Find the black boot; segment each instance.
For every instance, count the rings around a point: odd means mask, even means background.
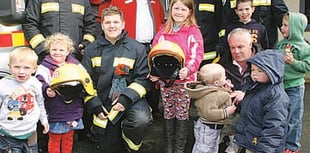
[[[189,128],[188,124],[188,120],[177,120],[176,123],[177,123],[176,126],[176,141],[175,152],[173,153],[185,153],[185,149],[187,141],[188,134]]]
[[[175,136],[175,132],[176,128],[175,123],[176,125],[176,120],[174,119],[170,120],[166,119],[164,121],[164,135],[165,145],[166,143],[165,152],[163,153],[174,153]]]

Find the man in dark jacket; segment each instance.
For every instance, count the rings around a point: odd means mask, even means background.
[[[147,77],[149,72],[147,64],[147,55],[145,46],[128,37],[127,33],[124,29],[125,24],[122,12],[114,5],[103,10],[101,26],[104,33],[93,43],[86,47],[84,56],[82,62],[85,68],[91,76],[100,99],[101,103],[88,104],[86,109],[92,114],[94,114],[93,131],[99,140],[100,152],[111,153],[119,152],[119,149],[125,148],[131,151],[138,151],[142,144],[142,139],[145,133],[147,125],[152,119],[151,112],[145,96],[150,87],[150,83]],[[121,147],[122,141],[125,147]]]
[[[228,38],[228,42],[229,48],[231,54],[231,58],[224,62],[222,63],[220,60],[220,64],[224,67],[226,72],[227,78],[231,80],[232,84],[234,85],[233,90],[245,91],[241,87],[242,84],[246,82],[250,73],[249,72],[249,68],[247,62],[248,59],[256,53],[255,47],[254,49],[253,47],[252,38],[250,33],[247,29],[241,28],[236,28],[230,32],[227,37]],[[239,99],[237,100],[243,100],[241,99],[237,98]]]
[[[288,12],[288,8],[285,3],[284,0],[253,0],[253,6],[255,7],[255,11],[252,16],[253,19],[262,24],[266,27],[266,29],[268,36],[269,44],[270,48],[273,48],[275,44],[278,40],[278,28],[280,28],[282,24],[282,18],[284,14]],[[236,14],[234,10],[236,6],[236,1],[238,0],[226,0],[224,4],[223,12],[222,25],[226,25],[230,23],[235,20],[238,20],[238,16]]]
[[[26,11],[26,22],[23,26],[24,33],[26,38],[30,45],[36,52],[39,57],[39,64],[47,53],[43,45],[46,37],[56,32],[60,32],[69,35],[76,45],[75,48],[76,49],[73,53],[77,59],[81,60],[84,49],[87,45],[95,40],[95,35],[96,30],[95,23],[95,18],[92,13],[92,9],[89,3],[89,0],[68,0],[64,1],[52,0],[31,0],[27,2]]]

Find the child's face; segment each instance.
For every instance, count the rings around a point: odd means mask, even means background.
[[[179,25],[184,23],[189,16],[190,14],[191,13],[189,8],[180,1],[177,1],[177,2],[173,4],[172,9],[172,17],[175,22],[176,25]]]
[[[239,20],[242,22],[249,22],[251,19],[253,13],[255,9],[255,8],[251,6],[251,2],[242,2],[244,3],[240,3],[238,4],[236,9],[235,10],[236,14],[239,16]]]
[[[254,82],[264,82],[262,83],[266,82],[269,82],[269,79],[265,72],[255,65],[253,64],[251,64],[251,77]]]
[[[54,42],[52,43],[51,44],[49,50],[50,54],[52,58],[56,63],[57,64],[61,64],[65,62],[66,58],[69,54],[70,52],[68,47],[65,43],[59,42]]]
[[[283,18],[282,23],[281,29],[281,33],[284,38],[288,38],[290,34],[290,31],[288,18]]]
[[[36,63],[32,61],[23,59],[13,59],[9,65],[9,68],[11,73],[15,78],[17,82],[21,83],[25,82],[31,77],[32,73],[34,73],[36,69]]]

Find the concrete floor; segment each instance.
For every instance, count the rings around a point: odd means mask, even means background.
[[[147,136],[146,134],[145,140],[140,152],[143,153],[159,153],[163,152],[163,149],[165,146],[163,139],[163,130],[162,132],[163,120],[160,118],[158,118],[154,120],[153,124],[150,125],[147,131]],[[304,153],[310,153],[310,83],[306,84],[305,98],[304,102],[305,106],[304,110],[303,126],[302,143],[302,147],[301,152]],[[85,153],[89,152],[95,153],[96,151],[96,147],[95,145],[84,140],[85,141],[79,141],[75,142],[74,153]],[[187,148],[186,149],[186,153],[190,153],[194,140],[192,131],[191,130],[188,140]],[[197,116],[195,115],[195,111],[194,107],[191,107],[191,121],[193,121]],[[192,126],[194,124],[191,124],[191,128]]]

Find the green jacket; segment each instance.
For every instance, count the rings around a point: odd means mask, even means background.
[[[285,66],[284,81],[284,85],[286,89],[289,88],[299,86],[305,82],[304,75],[305,77],[305,73],[310,71],[310,46],[304,39],[304,31],[306,28],[307,24],[307,20],[306,16],[300,13],[294,13],[290,12],[289,15],[289,24],[290,34],[288,38],[284,38],[280,41],[278,42],[277,47],[278,51],[284,54],[285,52],[285,48],[288,44],[290,50],[293,54],[294,60],[295,61],[291,64],[286,63]]]

